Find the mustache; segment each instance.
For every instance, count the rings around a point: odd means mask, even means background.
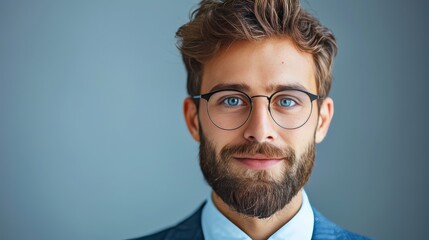
[[[220,156],[223,161],[227,161],[234,155],[253,155],[260,154],[264,155],[268,157],[277,158],[281,158],[287,160],[293,164],[295,161],[295,152],[293,148],[289,146],[283,147],[285,148],[280,148],[274,145],[269,143],[248,142],[243,144],[231,145],[227,145],[223,147],[220,153]]]

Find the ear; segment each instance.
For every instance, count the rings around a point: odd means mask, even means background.
[[[318,143],[322,142],[326,135],[328,131],[334,112],[334,103],[332,99],[328,97],[327,98],[323,100],[323,102],[320,107],[319,117],[318,121],[318,125],[316,130],[315,139],[316,143]]]
[[[184,100],[183,109],[185,120],[189,131],[195,141],[200,141],[199,130],[198,112],[197,107],[193,99],[192,99],[188,97]]]

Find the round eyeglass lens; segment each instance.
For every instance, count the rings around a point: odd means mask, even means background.
[[[270,104],[270,112],[273,119],[278,125],[284,128],[289,129],[293,129],[298,128],[305,124],[308,120],[311,114],[312,110],[312,102],[309,96],[304,92],[297,90],[287,90],[276,93],[272,96]]]
[[[245,123],[249,116],[251,111],[251,101],[248,96],[238,91],[233,91],[228,90],[216,92],[212,95],[207,103],[207,108],[208,114],[212,122],[218,127],[222,129],[231,130],[236,129],[240,127]]]

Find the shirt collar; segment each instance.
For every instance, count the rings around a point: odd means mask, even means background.
[[[233,240],[251,240],[251,238],[228,219],[216,208],[210,195],[202,211],[202,215],[201,220],[203,233],[206,240],[230,239]],[[290,221],[268,238],[268,240],[276,240],[285,239],[296,240],[311,239],[314,225],[314,217],[312,209],[305,191],[302,191],[303,197],[303,201],[299,211],[297,213]]]

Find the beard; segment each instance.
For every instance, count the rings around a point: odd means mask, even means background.
[[[251,217],[256,217],[261,219],[270,217],[278,211],[284,208],[300,190],[308,180],[314,163],[315,153],[315,147],[314,140],[308,144],[304,153],[297,157],[294,149],[288,146],[282,149],[275,146],[269,143],[247,142],[239,145],[227,145],[221,149],[219,155],[217,155],[213,144],[207,140],[201,130],[200,134],[201,138],[199,151],[200,165],[206,181],[217,195],[232,209],[241,214]],[[270,170],[261,170],[247,169],[243,167],[237,167],[233,165],[233,156],[248,155],[262,154],[268,157],[284,159],[278,164],[282,164],[280,174],[275,174]]]

